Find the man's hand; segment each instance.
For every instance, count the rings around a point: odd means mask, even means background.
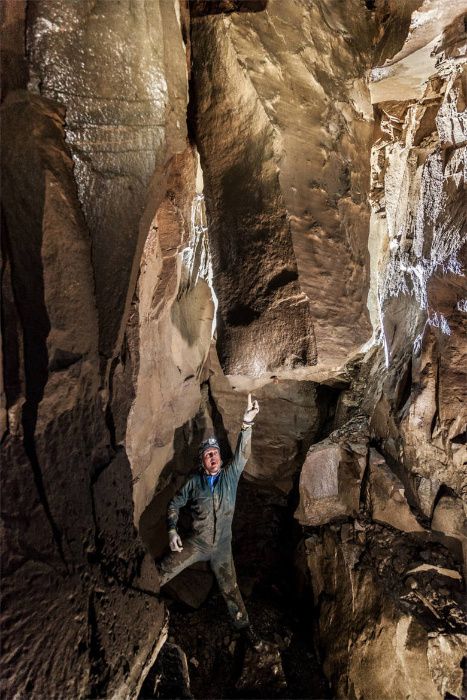
[[[248,395],[248,401],[247,408],[244,415],[243,419],[244,423],[253,423],[256,416],[259,411],[259,405],[257,400],[252,401],[250,392]]]
[[[182,540],[178,534],[174,529],[169,532],[169,544],[171,551],[176,552],[181,552],[183,549]]]

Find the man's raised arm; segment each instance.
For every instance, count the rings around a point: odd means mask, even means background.
[[[242,426],[240,433],[238,437],[236,449],[229,468],[239,476],[243,470],[251,453],[251,441],[252,429],[256,415],[259,411],[259,406],[257,401],[252,401],[251,394],[248,394],[248,401],[246,410],[244,414]]]

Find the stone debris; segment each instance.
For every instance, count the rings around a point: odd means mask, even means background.
[[[236,684],[236,689],[245,692],[255,694],[259,692],[263,695],[268,693],[274,695],[285,689],[287,685],[282,665],[281,657],[278,646],[269,642],[260,641],[254,647],[249,644],[247,646],[242,667],[241,675]]]
[[[426,571],[432,571],[442,576],[447,576],[460,582],[462,582],[463,578],[461,573],[455,570],[445,568],[431,564],[424,563],[418,566],[417,567],[406,572],[406,575],[418,573]]]
[[[448,551],[438,544],[420,544],[417,537],[369,523],[366,529],[367,541],[364,547],[327,528],[321,536],[316,535],[306,540],[307,561],[313,586],[313,595],[319,627],[319,636],[324,655],[324,668],[339,697],[348,697],[350,690],[357,697],[395,698],[400,697],[440,699],[448,692],[457,697],[461,697],[463,677],[461,662],[465,652],[467,620],[464,604],[464,590],[461,574]],[[422,560],[428,556],[430,564]]]

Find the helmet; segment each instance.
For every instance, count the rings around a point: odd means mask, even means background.
[[[209,437],[209,438],[205,440],[200,444],[198,452],[199,459],[201,460],[205,451],[214,448],[218,449],[220,452],[220,446],[217,438],[213,437]]]

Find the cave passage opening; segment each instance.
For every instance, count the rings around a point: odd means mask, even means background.
[[[313,610],[313,598],[303,541],[303,529],[294,518],[299,496],[298,481],[301,467],[310,446],[324,438],[331,428],[340,391],[318,386],[315,397],[320,411],[319,426],[298,445],[290,489],[286,492],[277,487],[272,479],[259,481],[244,473],[239,482],[233,527],[233,553],[239,587],[246,605],[252,626],[265,646],[259,652],[252,649],[241,635],[232,629],[224,601],[207,563],[200,563],[187,568],[161,590],[169,612],[168,639],[141,689],[140,700],[176,697],[211,698],[277,697],[286,698],[332,698],[330,686],[322,670],[316,638],[317,626]],[[196,463],[197,448],[205,427],[205,413],[201,410],[197,417],[175,433],[175,455],[161,476],[161,489],[143,514],[140,523],[140,533],[157,560],[163,554],[165,542],[165,511],[169,498],[186,477],[186,470]],[[211,412],[213,428],[220,441],[224,460],[231,456],[228,438],[221,414],[206,384],[204,389]],[[182,540],[189,531],[191,518],[186,507],[182,511],[179,523]]]

